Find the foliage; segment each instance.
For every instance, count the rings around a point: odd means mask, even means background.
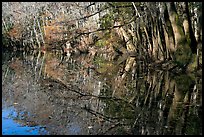
[[[101,18],[100,17],[100,21],[99,21],[101,25],[100,27],[103,29],[106,29],[111,27],[111,25],[112,27],[114,22],[113,21],[113,14],[107,14],[105,15]]]
[[[3,29],[3,34],[9,34],[8,36],[18,40],[22,43],[27,42],[27,45],[31,44],[40,46],[45,41],[51,44],[54,41],[64,41],[71,40],[80,41],[80,38],[84,33],[89,35],[101,30],[103,34],[101,39],[94,42],[96,46],[108,50],[103,47],[110,46],[116,49],[114,51],[121,51],[121,47],[123,48],[122,53],[125,51],[124,48],[129,51],[133,49],[138,52],[138,56],[142,56],[147,60],[152,59],[155,61],[163,61],[173,59],[181,68],[193,62],[192,59],[192,51],[188,47],[192,45],[190,42],[192,38],[185,34],[183,25],[185,9],[183,6],[187,3],[183,2],[172,2],[168,3],[154,2],[150,3],[146,2],[116,2],[96,3],[92,4],[88,2],[78,3],[79,2],[69,3],[49,3],[44,2],[40,3],[37,2],[33,3],[20,3],[4,2],[2,6],[2,18],[6,25],[2,25]],[[199,42],[202,41],[202,33],[199,31],[202,30],[202,3],[198,2],[188,2],[189,6],[189,13],[192,30],[195,36],[200,38]],[[174,22],[170,19],[174,16]],[[120,24],[120,27],[112,28]],[[197,59],[201,57],[201,55],[197,55]],[[48,25],[44,24],[47,19]],[[3,36],[5,39],[7,36]],[[175,27],[177,28],[175,32]],[[69,43],[74,43],[73,41]]]
[[[98,65],[97,66],[101,64],[106,62],[105,58],[97,56],[97,57],[94,58],[94,64]]]
[[[99,47],[104,47],[105,45],[105,39],[101,39],[97,41],[95,45]]]
[[[105,101],[107,105],[105,109],[105,113],[111,114],[110,115],[111,117],[121,119],[128,119],[126,120],[133,118],[134,116],[134,112],[130,106],[127,105],[129,104],[119,102],[118,100],[118,102],[110,100],[104,100],[104,103]],[[133,122],[131,121],[130,121],[128,122]]]

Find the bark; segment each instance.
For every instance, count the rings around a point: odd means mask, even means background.
[[[128,32],[127,32],[121,27],[120,29],[119,27],[119,32],[118,32],[120,36],[121,34],[124,39],[126,43],[126,45],[128,52],[131,52],[136,50],[134,45],[132,41],[132,39]]]
[[[131,57],[127,58],[125,67],[125,71],[121,77],[123,80],[125,78],[127,74],[132,68],[135,61],[135,58],[134,57]]]
[[[192,53],[194,53],[195,55],[197,48],[197,42],[193,32],[191,21],[190,16],[188,5],[188,2],[185,2],[183,6],[184,10],[184,20],[183,25],[184,27],[185,33],[187,40],[187,41],[190,45]]]
[[[193,23],[192,27],[194,27],[195,31],[195,36],[198,43],[202,41],[202,3],[199,3],[196,7],[192,9],[192,13],[193,13],[195,18],[191,20],[195,20],[191,23]]]
[[[180,23],[179,17],[177,13],[176,8],[173,2],[169,3],[168,6],[169,18],[172,25],[173,31],[175,38],[175,43],[176,49],[178,45],[185,40],[184,30],[182,26],[181,25],[181,21]]]
[[[157,23],[153,24],[153,30],[152,37],[153,41],[152,52],[153,58],[158,59],[157,57],[158,51],[157,53],[158,49],[158,44],[157,37],[156,32],[157,34],[157,28],[156,24]]]
[[[176,50],[173,57],[175,61],[176,64],[185,69],[186,67],[190,62],[192,58],[192,53],[190,48],[190,44],[187,42],[181,20],[180,21],[179,16],[176,10],[176,8],[174,4],[174,2],[168,3],[168,7],[169,17],[173,30],[173,32],[175,39],[175,46]]]
[[[164,33],[164,37],[166,45],[167,51],[167,58],[170,58],[171,60],[172,56],[172,51],[173,53],[176,49],[175,48],[175,41],[173,33],[173,30],[170,22],[167,8],[166,4],[162,3],[160,4],[163,4],[163,8],[164,8],[161,14],[162,14],[164,19],[162,19],[163,23],[162,26]]]
[[[159,39],[162,49],[162,53],[164,60],[168,59],[168,52],[167,51],[165,39],[164,32],[162,24],[162,20],[160,18],[159,21],[159,37],[160,41]]]

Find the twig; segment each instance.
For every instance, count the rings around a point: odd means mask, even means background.
[[[116,119],[115,120],[119,118],[114,118],[106,116],[98,112],[86,107],[85,105],[85,107],[81,107],[81,109],[83,109],[92,114],[96,116],[98,116],[102,118],[102,119],[106,119],[104,120],[111,122],[115,122],[112,120]]]
[[[144,108],[143,106],[143,108],[138,115],[133,125],[133,129],[134,128],[138,120],[141,115],[142,111]]]
[[[120,125],[124,125],[126,124],[122,124],[119,122],[117,123],[114,125],[113,125],[104,132],[100,133],[97,133],[97,135],[101,135],[102,133],[102,135],[106,133],[114,128],[115,128]]]
[[[82,18],[79,18],[67,21],[67,23],[68,23],[81,20],[91,17],[109,8],[110,7],[105,7],[105,8],[98,11],[90,15],[81,17]]]
[[[2,82],[3,84],[5,80],[9,70],[9,66],[8,66],[5,74],[3,78]]]
[[[110,2],[107,2],[111,7],[116,8],[130,8],[131,7],[132,9],[132,5],[121,5],[123,6],[118,5],[114,5]]]
[[[6,24],[4,20],[5,19],[2,19],[3,25],[6,31],[7,33],[8,31],[8,29]]]
[[[134,2],[132,2],[132,4],[136,12],[136,16],[139,15],[137,16],[141,17],[138,11]]]
[[[132,19],[125,23],[121,25],[117,25],[112,27],[105,28],[101,28],[93,31],[83,32],[78,33],[78,34],[75,38],[75,39],[83,35],[94,33],[100,31],[111,30],[117,28],[119,28],[131,23],[132,22],[136,19],[136,17],[135,15]]]

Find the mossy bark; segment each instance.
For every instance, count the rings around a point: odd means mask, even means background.
[[[183,67],[187,65],[191,62],[192,56],[192,52],[190,48],[190,44],[187,40],[185,35],[183,26],[181,21],[180,20],[175,7],[174,2],[170,2],[172,3],[168,3],[168,6],[169,18],[172,26],[175,39],[176,52],[175,50],[173,57],[175,61],[175,63],[181,67]]]
[[[173,29],[171,25],[171,21],[170,23],[167,7],[165,3],[164,6],[164,22],[163,27],[165,40],[167,51],[168,58],[172,58],[172,51],[173,53],[176,49],[175,48],[175,39],[173,33]]]
[[[197,56],[198,55],[194,54],[192,55],[192,59],[190,63],[187,67],[187,71],[190,72],[195,71],[198,67]]]

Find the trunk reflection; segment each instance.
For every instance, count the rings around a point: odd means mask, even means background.
[[[200,122],[202,119],[202,96],[201,87],[202,79],[198,76],[187,74],[174,75],[173,73],[166,71],[152,71],[145,68],[144,63],[137,61],[132,57],[125,59],[119,63],[112,62],[100,56],[91,56],[81,55],[77,57],[71,56],[65,56],[63,57],[59,54],[48,52],[43,54],[38,52],[32,54],[24,54],[21,56],[15,56],[5,59],[3,54],[2,77],[2,98],[4,107],[14,106],[17,112],[22,118],[15,120],[19,123],[30,126],[41,125],[46,128],[49,134],[141,134],[139,135],[148,134],[202,134],[202,125]]]

